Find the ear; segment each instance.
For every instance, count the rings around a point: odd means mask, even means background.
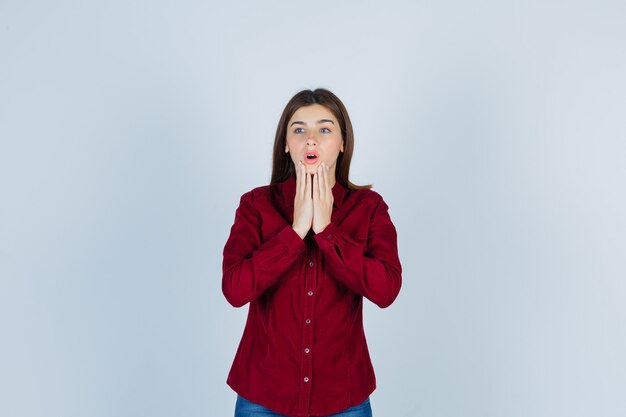
[[[344,152],[344,144],[343,140],[341,146],[340,151],[343,152]]]
[[[288,145],[286,145],[285,149],[285,153],[288,153],[289,151]]]

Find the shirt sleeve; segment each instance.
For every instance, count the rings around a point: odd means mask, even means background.
[[[388,207],[381,197],[375,208],[370,225],[367,242],[363,244],[355,241],[336,224],[331,223],[321,232],[313,236],[325,257],[325,266],[333,277],[341,282],[353,291],[364,296],[381,308],[387,307],[393,303],[399,293],[401,285],[401,266],[398,255],[397,246],[397,234],[388,212]]]
[[[305,243],[290,225],[286,226],[274,236],[263,242],[261,236],[261,217],[254,205],[252,191],[241,196],[240,204],[235,214],[235,219],[223,251],[223,265],[222,290],[225,297],[230,304],[236,307],[240,307],[257,298],[269,287],[276,283],[280,277],[291,265],[305,248]]]

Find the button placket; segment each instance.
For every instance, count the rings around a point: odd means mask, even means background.
[[[310,403],[312,372],[312,358],[313,332],[312,322],[314,318],[316,288],[318,268],[316,268],[317,256],[317,250],[314,242],[309,242],[306,255],[304,258],[305,265],[304,272],[305,276],[303,290],[303,311],[301,361],[301,380],[299,400],[299,408],[301,413],[305,414],[309,412],[308,408]]]

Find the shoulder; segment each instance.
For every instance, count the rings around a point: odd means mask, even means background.
[[[362,188],[364,189],[349,190],[349,198],[354,200],[355,202],[371,204],[377,205],[384,201],[382,196],[376,191],[372,189]]]
[[[357,207],[361,210],[365,210],[372,215],[381,211],[386,211],[388,207],[381,194],[374,190],[370,189],[359,189],[355,190],[351,190],[347,199],[353,202],[353,207]]]
[[[241,195],[241,201],[254,201],[259,199],[266,195],[270,192],[270,185],[261,185],[251,189],[247,191]]]
[[[271,185],[262,185],[253,188],[245,193],[243,194],[252,198],[256,198],[269,194],[272,187]]]
[[[241,203],[249,203],[253,205],[269,201],[272,195],[276,194],[279,190],[278,184],[273,184],[271,185],[263,185],[257,186],[242,194],[241,199]]]

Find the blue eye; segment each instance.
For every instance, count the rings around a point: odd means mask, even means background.
[[[303,130],[303,128],[296,128],[294,131],[294,133],[301,133]]]
[[[330,129],[329,129],[325,127],[323,128],[321,128],[320,131],[322,131],[324,133],[329,133],[331,132]]]

